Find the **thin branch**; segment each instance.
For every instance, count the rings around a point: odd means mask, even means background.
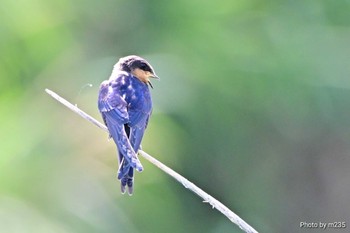
[[[175,179],[180,183],[186,188],[190,190],[202,198],[204,203],[208,203],[214,208],[215,208],[227,217],[231,221],[241,228],[241,229],[247,233],[259,233],[242,219],[228,208],[216,199],[208,194],[204,191],[191,182],[185,178],[150,155],[143,151],[139,149],[138,153],[150,162]],[[107,127],[77,107],[58,95],[54,92],[48,89],[44,90],[52,97],[67,107],[95,125],[108,133]]]
[[[67,107],[78,114],[85,119],[89,121],[108,133],[109,132],[106,126],[101,123],[83,111],[77,107],[78,106],[72,104],[54,92],[48,89],[45,89],[46,92],[52,97]]]

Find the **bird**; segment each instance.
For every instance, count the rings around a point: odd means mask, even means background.
[[[159,79],[150,63],[143,58],[135,55],[130,55],[122,58],[114,65],[112,73],[109,79],[102,82],[100,86],[98,97],[98,108],[102,116],[102,118],[109,131],[109,137],[113,139],[117,147],[119,165],[117,178],[120,180],[122,194],[126,193],[126,186],[128,189],[128,194],[131,196],[134,190],[134,169],[140,172],[144,169],[136,154],[141,146],[141,142],[152,112],[152,101],[149,87],[154,88],[150,79]]]

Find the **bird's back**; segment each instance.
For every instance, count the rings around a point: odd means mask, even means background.
[[[123,124],[127,123],[132,127],[136,125],[147,124],[147,120],[150,115],[152,111],[152,102],[150,92],[148,86],[129,73],[121,71],[113,73],[108,81],[103,81],[100,88],[99,97],[99,110],[102,112],[113,110],[117,112],[121,119],[120,123]],[[127,113],[127,122],[123,121]]]

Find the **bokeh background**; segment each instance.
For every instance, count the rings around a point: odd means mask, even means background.
[[[174,169],[225,204],[260,232],[321,232],[316,229],[299,228],[300,222],[350,222],[350,78],[350,4],[348,0],[326,1],[315,0],[297,1],[220,0],[216,1],[183,0],[171,1],[111,0],[93,1],[1,0],[0,12],[0,232],[9,233],[33,232],[37,233],[136,232],[242,232],[239,228],[188,190],[141,157],[145,170],[137,174],[134,196],[121,195],[116,175],[118,166],[114,142],[107,140],[107,134],[52,99],[43,90],[50,88],[101,121],[96,102],[99,84],[110,76],[114,63],[123,55],[137,54],[146,58],[154,67],[162,81],[153,83],[154,112],[143,142],[143,149]],[[347,230],[328,229],[322,232],[343,232]]]

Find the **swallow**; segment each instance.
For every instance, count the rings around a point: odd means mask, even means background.
[[[114,141],[117,147],[118,158],[119,162],[118,174],[117,176],[121,183],[121,191],[124,195],[127,186],[129,195],[133,195],[134,185],[134,169],[140,172],[144,169],[138,157],[137,153],[140,148],[142,139],[150,118],[152,111],[152,101],[149,87],[153,88],[150,79],[159,79],[151,65],[144,59],[138,56],[132,55],[120,58],[114,66],[112,73],[109,79],[102,82],[100,86],[98,98],[98,108],[102,116],[102,118],[109,131],[111,137]]]

